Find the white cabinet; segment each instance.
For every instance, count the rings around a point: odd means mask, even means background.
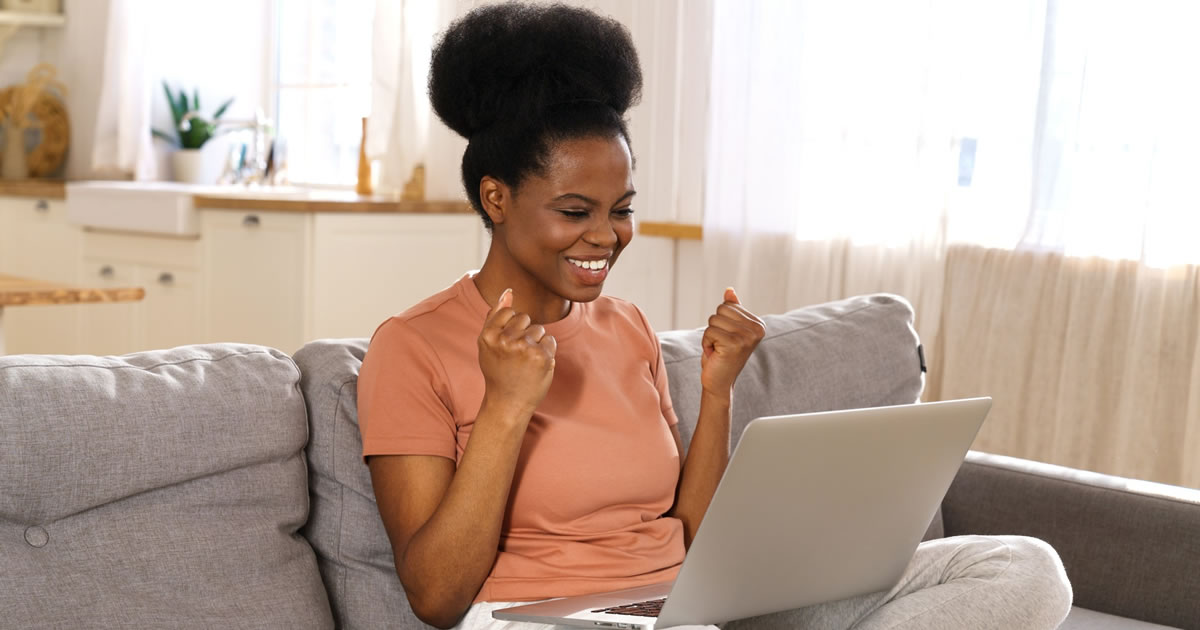
[[[332,337],[368,337],[383,320],[456,281],[464,272],[481,266],[485,231],[476,215],[446,215],[343,213],[291,213],[201,209],[200,223],[204,247],[208,340],[256,343],[275,347],[290,353],[312,339]]]
[[[3,312],[8,353],[117,354],[206,342],[239,342],[266,345],[291,353],[313,339],[334,337],[368,337],[383,320],[453,283],[466,271],[480,267],[486,254],[487,234],[475,214],[436,214],[254,211],[199,209],[199,237],[167,236],[86,228],[67,222],[65,201],[0,196],[0,272],[87,287],[144,288],[145,298],[136,302],[10,307]]]
[[[477,215],[320,214],[315,216],[313,315],[311,338],[369,337],[382,321],[455,282],[467,271],[482,265],[481,242],[485,233]]]
[[[309,254],[312,237],[312,215],[307,213],[249,212],[208,210],[200,213],[201,230],[205,259],[207,340],[217,342],[240,342],[266,345],[292,353],[307,340],[310,277],[306,268],[311,261]]]
[[[65,205],[62,201],[28,198],[0,198],[0,272],[66,284],[77,283],[79,272],[80,230],[66,221]],[[27,353],[70,354],[78,351],[80,306],[45,305],[11,307],[4,310],[4,323],[7,352],[15,354]]]
[[[103,287],[144,287],[145,298],[138,302],[87,305],[81,317],[81,351],[88,354],[120,354],[149,349],[167,348],[201,342],[203,338],[203,293],[199,279],[200,245],[197,239],[162,237],[103,232],[86,232],[84,236],[82,285]]]

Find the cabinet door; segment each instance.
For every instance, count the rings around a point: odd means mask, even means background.
[[[477,215],[353,214],[321,214],[316,217],[315,231],[313,338],[342,337],[369,337],[382,321],[452,284],[466,272],[482,265],[481,244],[485,232]]]
[[[230,210],[201,210],[201,230],[204,252],[204,273],[207,340],[215,342],[240,342],[266,345],[291,353],[300,348],[307,339],[307,308],[310,295],[307,279],[308,252],[311,241],[311,215],[264,212],[242,212]]]
[[[65,284],[77,284],[81,246],[81,230],[66,221],[64,202],[39,199],[7,198],[0,202],[0,213],[7,215],[7,236],[4,242],[3,273]],[[8,353],[15,354],[30,353],[65,354],[78,352],[79,307],[68,305],[6,307],[4,327]]]
[[[81,317],[80,352],[85,354],[104,355],[126,354],[141,349],[139,330],[143,327],[141,305],[137,302],[87,304],[79,308],[87,308]],[[140,286],[137,265],[118,260],[95,258],[86,258],[83,262],[82,284],[92,287],[103,288],[133,287]]]
[[[139,271],[141,286],[145,286],[146,296],[142,306],[144,323],[141,344],[146,349],[170,348],[200,342],[196,332],[201,329],[201,296],[196,273],[188,270],[149,266],[140,266]]]

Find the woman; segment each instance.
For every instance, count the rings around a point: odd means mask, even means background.
[[[727,289],[703,336],[701,412],[689,452],[684,456],[657,340],[643,314],[632,304],[600,294],[608,273],[633,236],[633,160],[623,114],[640,96],[641,74],[630,36],[620,24],[579,8],[506,4],[479,8],[451,26],[433,53],[429,94],[440,119],[470,141],[461,165],[466,193],[494,238],[482,269],[379,326],[372,340],[359,380],[359,407],[364,449],[398,574],[414,611],[422,620],[441,628],[541,628],[536,624],[493,622],[490,611],[510,604],[652,584],[673,579],[728,461],[731,399],[734,381],[764,333],[763,323]],[[732,624],[898,627],[917,616],[926,627],[1004,627],[1054,627],[1063,617],[1070,598],[1060,563],[1046,545],[1024,539],[974,539],[924,545],[895,591]]]

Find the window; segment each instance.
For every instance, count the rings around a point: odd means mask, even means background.
[[[370,104],[371,49],[374,2],[370,0],[277,0],[275,4],[275,70],[273,78],[274,118],[277,122],[276,136],[286,144],[288,177],[292,183],[324,186],[351,187],[356,183],[358,158],[362,132],[361,119],[369,114]]]

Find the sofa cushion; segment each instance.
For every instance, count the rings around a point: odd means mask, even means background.
[[[762,416],[906,404],[918,401],[925,381],[910,304],[898,295],[876,294],[798,309],[781,315],[765,315],[766,334],[736,382],[732,415],[732,441],[735,446],[749,420]],[[659,335],[668,372],[670,390],[684,443],[689,442],[695,427],[700,397],[701,329],[665,332]]]
[[[362,446],[357,417],[357,378],[368,344],[367,339],[313,341],[294,354],[303,375],[301,382],[309,412],[311,435],[307,450],[312,511],[303,533],[314,547],[337,627],[345,629],[372,628],[431,628],[415,617],[396,574],[390,544],[375,502],[369,471],[362,458]]]
[[[312,427],[308,451],[313,511],[304,532],[315,549],[337,623],[342,628],[425,627],[413,614],[396,576],[390,545],[376,507],[369,472],[362,460],[357,417],[357,376],[369,342],[365,339],[312,341],[294,355],[303,373],[302,382]],[[796,310],[784,315],[766,317],[767,335],[739,379],[734,410],[735,440],[748,420],[763,414],[908,403],[918,399],[923,383],[911,308],[901,297],[878,295]],[[685,440],[691,440],[699,397],[699,330],[660,333],[674,403]],[[929,536],[940,536],[940,520],[936,520]]]
[[[330,627],[332,621],[312,549],[298,532],[308,515],[306,465],[302,450],[308,435],[297,367],[285,354],[265,348],[232,344],[188,347],[116,357],[54,356],[0,356],[0,607],[5,619],[24,627]]]
[[[1073,607],[1063,624],[1059,626],[1058,630],[1172,630],[1172,627],[1107,614],[1090,610],[1085,608]]]

